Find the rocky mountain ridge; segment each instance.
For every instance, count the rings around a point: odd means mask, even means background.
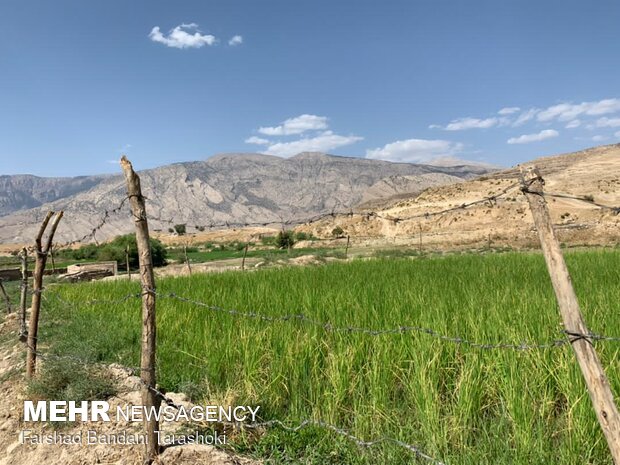
[[[220,154],[203,161],[178,163],[140,172],[152,229],[166,231],[172,224],[185,223],[190,231],[224,223],[269,222],[276,224],[330,211],[352,208],[362,201],[371,201],[384,196],[418,192],[427,187],[474,178],[489,171],[487,167],[465,165],[448,167],[389,162],[316,153],[302,153],[289,159],[259,154]],[[106,211],[110,212],[119,206],[126,194],[124,179],[119,175],[67,179],[66,187],[56,180],[57,189],[46,197],[37,193],[46,180],[31,183],[33,188],[19,191],[17,183],[6,177],[4,199],[32,199],[27,201],[5,201],[5,208],[10,214],[0,217],[0,241],[7,243],[30,243],[44,214],[50,210],[65,210],[65,215],[57,233],[58,242],[76,241],[100,223]],[[133,229],[126,204],[120,211],[110,215],[95,235],[95,240],[105,240]],[[23,209],[38,201],[36,208]]]

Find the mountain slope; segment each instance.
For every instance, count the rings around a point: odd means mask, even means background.
[[[538,241],[527,202],[519,188],[519,167],[494,172],[469,181],[429,188],[419,195],[393,202],[378,212],[383,216],[395,218],[417,216],[414,220],[395,223],[384,219],[358,217],[330,219],[299,228],[319,236],[329,237],[336,224],[353,237],[392,239],[393,243],[419,246],[421,233],[424,248],[428,250],[449,248],[496,247],[537,247]],[[522,166],[537,165],[545,180],[545,192],[592,198],[601,204],[620,208],[620,143],[590,149],[574,153],[536,159]],[[617,245],[620,241],[620,216],[612,210],[598,208],[586,202],[558,197],[546,197],[552,218],[561,241],[573,245]],[[512,185],[510,192],[493,202],[487,202],[441,215],[424,217],[425,214],[452,208],[500,193]]]
[[[172,224],[187,223],[189,231],[216,223],[272,222],[279,223],[333,210],[340,210],[353,207],[361,201],[373,199],[372,186],[389,177],[426,176],[424,183],[434,185],[473,177],[487,172],[487,168],[465,166],[439,167],[334,156],[318,153],[303,153],[289,159],[257,154],[223,154],[201,161],[174,164],[141,172],[143,191],[146,196],[151,229],[167,230]],[[48,210],[65,210],[65,215],[57,234],[59,242],[78,239],[88,233],[98,224],[105,213],[118,207],[125,195],[125,186],[122,176],[111,176],[101,180],[90,189],[43,205],[37,208],[16,212],[0,219],[0,241],[15,243],[32,242],[38,223]],[[126,204],[121,212],[111,215],[96,235],[96,239],[103,240],[132,230],[133,226]],[[390,195],[403,192],[392,185]],[[406,189],[416,188],[412,182],[403,184]],[[374,195],[382,195],[380,188]]]
[[[11,176],[1,175],[0,180],[0,216],[6,215],[16,211],[35,207],[91,189],[105,179],[107,176],[85,176],[70,178],[45,178],[29,175],[17,175]]]

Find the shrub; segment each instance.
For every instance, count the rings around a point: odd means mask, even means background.
[[[316,239],[312,234],[312,233],[301,232],[297,232],[296,234],[295,232],[295,239],[296,243],[298,241],[312,240]]]
[[[130,267],[134,267],[138,265],[138,254],[135,234],[128,234],[130,235],[119,236],[109,243],[100,245],[90,244],[85,245],[75,250],[70,250],[62,251],[61,256],[72,259],[79,260],[117,261],[121,270],[126,268],[126,261],[125,252],[128,247],[129,251],[129,257]],[[153,262],[154,266],[162,266],[166,264],[166,260],[167,252],[164,246],[160,241],[151,238],[150,243]]]
[[[275,243],[278,248],[283,249],[287,248],[292,247],[295,242],[294,233],[290,229],[286,231],[280,231],[276,237]]]
[[[175,225],[174,226],[174,231],[179,235],[184,235],[186,232],[186,224],[177,224]]]
[[[85,365],[74,361],[73,360],[47,360],[41,371],[34,379],[30,381],[27,390],[29,395],[35,398],[42,399],[72,401],[97,400],[108,398],[115,394],[115,388],[111,378],[94,367]]]
[[[339,226],[338,226],[334,228],[331,233],[333,237],[337,237],[335,238],[342,237],[344,234],[344,230]]]

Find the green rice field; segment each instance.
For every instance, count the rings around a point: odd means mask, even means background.
[[[339,327],[359,327],[379,330],[410,326],[429,328],[439,334],[482,343],[541,344],[564,338],[559,314],[542,255],[531,253],[490,254],[419,258],[357,260],[314,267],[288,267],[162,279],[158,283],[158,382],[165,390],[186,392],[196,401],[260,405],[261,420],[279,419],[293,426],[305,419],[322,420],[346,429],[365,440],[389,437],[408,443],[445,464],[612,464],[570,345],[534,350],[483,349],[414,331],[376,335],[345,331],[330,331],[297,318],[272,322],[237,315],[164,296],[172,293],[214,306],[273,317],[302,313],[310,319]],[[139,283],[121,281],[51,286],[42,307],[40,346],[61,354],[75,354],[93,361],[118,362],[132,367],[139,364],[141,319],[139,298],[116,301],[127,294],[139,292]],[[346,439],[320,428],[308,428],[292,434],[275,427],[260,437],[240,438],[232,445],[237,451],[275,463],[334,464],[383,464],[432,463],[390,443],[360,449]],[[620,337],[620,250],[569,252],[566,257],[582,310],[592,332]],[[620,341],[600,341],[595,343],[615,393],[620,394]],[[72,303],[69,307],[54,295]]]

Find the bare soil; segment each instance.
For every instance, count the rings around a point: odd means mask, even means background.
[[[20,434],[24,430],[30,430],[34,433],[53,434],[53,428],[47,423],[23,423],[23,401],[25,397],[26,382],[24,372],[25,350],[16,337],[18,327],[15,313],[2,318],[0,325],[0,386],[1,393],[0,406],[0,465],[31,465],[35,464],[58,465],[110,464],[127,465],[138,465],[143,463],[144,445],[76,444],[34,444],[22,443]],[[156,463],[162,465],[256,465],[260,462],[234,455],[213,446],[192,444],[170,447],[164,450]],[[117,365],[107,367],[109,376],[115,380],[118,390],[117,396],[108,400],[113,410],[119,405],[123,406],[140,404],[140,381],[127,370]],[[87,430],[95,430],[98,435],[109,434],[141,434],[141,423],[90,422],[64,428],[58,432],[65,434],[83,434],[85,439]],[[169,433],[177,432],[188,425],[164,422],[161,426],[162,431]],[[187,406],[191,405],[183,394],[166,393],[174,402]]]

